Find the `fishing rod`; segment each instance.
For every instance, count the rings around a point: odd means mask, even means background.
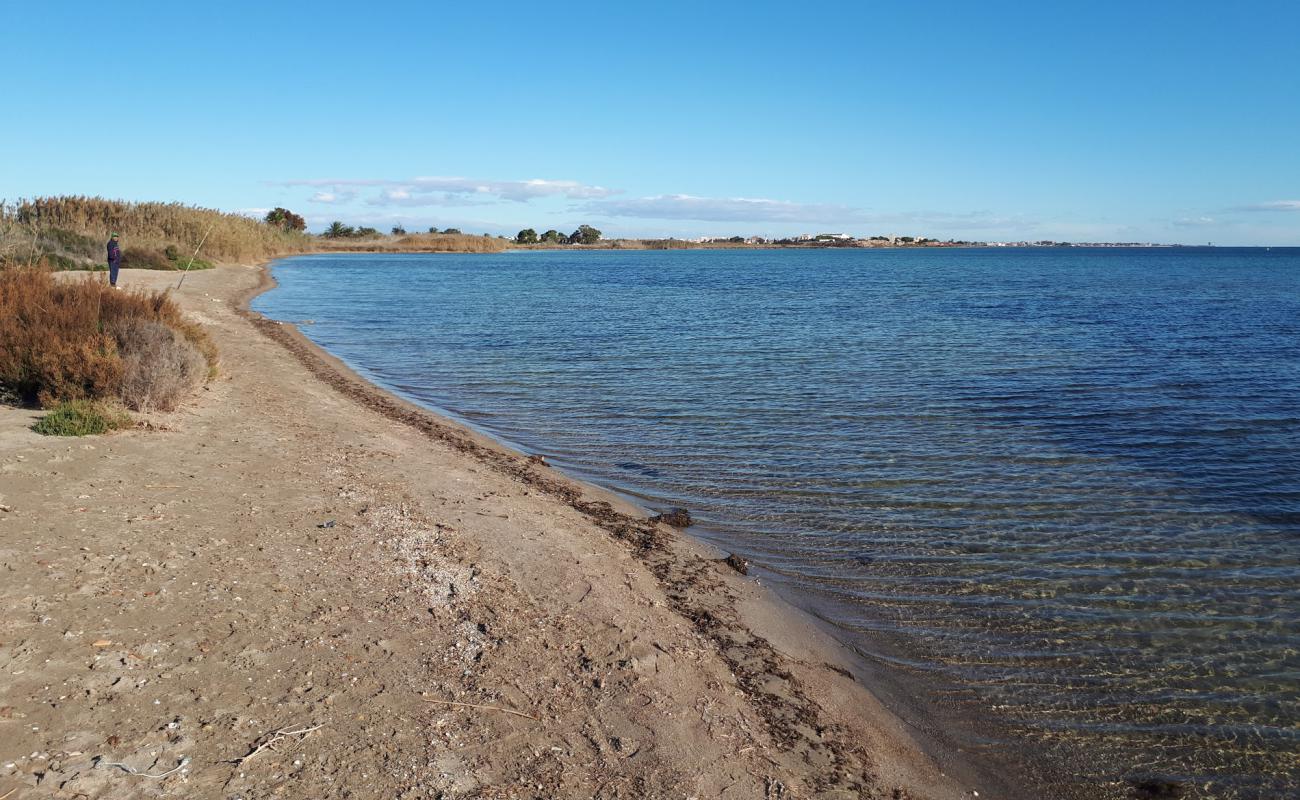
[[[210,225],[210,227],[201,239],[186,267],[178,284],[177,289],[179,291],[183,285],[184,280],[189,270],[197,256],[197,254],[215,225]]]

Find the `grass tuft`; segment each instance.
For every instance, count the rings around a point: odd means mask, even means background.
[[[130,417],[120,409],[104,403],[85,400],[62,402],[42,418],[32,427],[34,431],[43,435],[58,436],[81,436],[102,434],[130,426],[131,422]]]

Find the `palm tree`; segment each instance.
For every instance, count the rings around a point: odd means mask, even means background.
[[[324,234],[327,238],[340,238],[346,235],[346,226],[340,221],[335,220],[329,225]]]

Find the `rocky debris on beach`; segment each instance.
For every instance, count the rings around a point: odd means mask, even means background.
[[[726,565],[730,567],[738,573],[742,575],[748,575],[749,571],[749,564],[748,560],[736,554],[732,553],[722,560]]]
[[[661,513],[653,517],[651,521],[663,523],[672,527],[682,529],[690,527],[693,523],[693,519],[689,511],[683,508],[674,508],[666,512]]]

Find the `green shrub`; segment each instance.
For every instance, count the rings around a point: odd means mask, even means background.
[[[129,416],[121,410],[105,404],[82,400],[61,403],[39,420],[33,427],[34,431],[43,435],[62,436],[81,436],[102,434],[129,426],[131,422]]]
[[[87,258],[106,257],[106,241],[102,241],[94,237],[63,228],[51,228],[41,231],[41,238],[60,249],[70,254]]]
[[[96,265],[92,263],[87,263],[79,261],[74,258],[58,254],[49,254],[44,257],[54,270],[72,270],[95,269]],[[101,269],[105,269],[105,266],[99,265]]]
[[[134,247],[127,247],[122,249],[122,259],[121,264],[122,268],[137,269],[168,270],[176,269],[174,263],[168,259],[164,253],[158,250]]]

